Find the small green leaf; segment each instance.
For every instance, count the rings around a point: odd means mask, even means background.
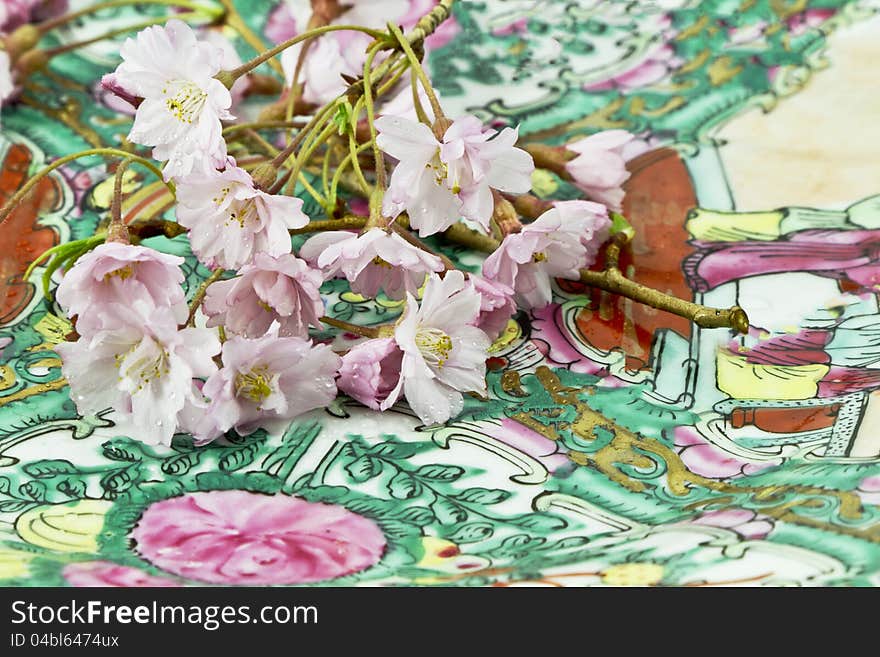
[[[419,477],[431,481],[453,482],[460,478],[466,472],[463,468],[453,465],[430,464],[419,467],[414,474]]]
[[[548,514],[536,513],[524,516],[510,520],[511,523],[521,527],[542,531],[553,531],[566,528],[568,525],[567,521],[560,517]]]
[[[635,230],[628,220],[621,214],[612,211],[610,213],[610,217],[612,221],[610,231],[610,235],[621,233],[625,234],[628,240],[632,240],[635,235]]]
[[[42,460],[25,465],[22,469],[27,475],[37,478],[50,478],[57,475],[64,474],[74,474],[78,472],[77,468],[70,462],[66,460]]]
[[[18,500],[8,500],[0,502],[0,512],[5,513],[11,513],[23,510],[33,504],[34,502]]]
[[[391,480],[387,486],[392,496],[398,499],[409,499],[417,496],[421,493],[423,488],[421,483],[407,472],[398,472]]]
[[[162,463],[161,469],[165,474],[180,475],[185,474],[200,462],[200,456],[201,452],[195,451],[186,453],[179,454],[166,459]]]
[[[346,466],[346,470],[354,481],[360,483],[364,482],[380,474],[383,468],[383,464],[381,460],[365,455],[356,459]]]
[[[375,455],[393,459],[407,459],[421,451],[419,445],[410,443],[405,443],[389,441],[378,444],[370,449],[370,453]]]
[[[46,501],[46,486],[43,482],[37,481],[30,481],[19,486],[19,493],[36,501]]]
[[[476,542],[490,538],[494,532],[493,526],[490,523],[478,521],[480,522],[472,522],[462,525],[446,537],[449,540],[460,544]]]
[[[337,128],[338,135],[352,134],[352,115],[353,109],[351,103],[346,99],[340,99],[337,103],[335,112],[333,118],[333,123]]]
[[[448,500],[439,497],[431,506],[437,519],[441,524],[448,525],[464,522],[468,517],[468,512],[463,508]]]
[[[120,446],[116,445],[111,442],[106,442],[102,446],[103,455],[110,460],[128,462],[133,462],[139,460],[138,456],[131,451]]]
[[[56,490],[72,498],[81,499],[85,497],[87,490],[87,486],[82,480],[69,478],[61,481],[56,485]]]
[[[499,489],[470,488],[453,497],[462,502],[489,505],[497,504],[507,499],[512,495],[510,492]]]
[[[395,514],[393,518],[406,522],[420,526],[425,526],[432,522],[435,518],[434,514],[429,508],[421,506],[414,506],[405,510],[401,513]]]

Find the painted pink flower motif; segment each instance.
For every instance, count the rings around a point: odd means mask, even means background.
[[[337,392],[335,380],[342,359],[327,345],[313,345],[310,341],[295,337],[279,337],[277,323],[263,337],[251,340],[237,336],[226,341],[222,348],[222,368],[207,379],[201,391],[211,401],[203,425],[196,429],[196,438],[201,442],[207,442],[234,428],[241,435],[246,435],[261,427],[271,432],[281,430],[294,418],[309,411],[326,406],[335,399]]]
[[[513,289],[503,284],[475,274],[469,274],[468,280],[472,287],[479,293],[481,301],[480,306],[480,313],[475,325],[482,330],[493,340],[497,338],[507,326],[509,321],[517,311]]]
[[[582,86],[584,90],[590,92],[604,91],[619,88],[626,90],[641,88],[660,82],[664,78],[676,67],[682,63],[680,59],[676,57],[674,49],[668,45],[664,44],[651,53],[636,65],[621,73],[598,82],[589,83]]]
[[[191,580],[219,585],[288,585],[321,582],[360,572],[378,563],[386,547],[386,538],[375,522],[337,505],[308,502],[296,497],[281,495],[266,495],[237,490],[192,493],[154,503],[146,509],[131,535],[141,556],[163,570]]]
[[[489,435],[517,450],[530,456],[538,461],[551,473],[571,462],[565,453],[561,452],[559,444],[555,441],[549,439],[519,422],[509,418],[503,418],[499,424],[485,424],[485,430]]]
[[[393,338],[379,338],[365,341],[355,346],[342,357],[342,365],[337,385],[341,391],[372,409],[382,411],[386,410],[396,402],[398,395],[393,395],[400,379],[403,354]]]
[[[181,180],[177,188],[178,204],[176,210],[178,222],[190,230],[189,236],[192,249],[202,263],[211,268],[218,266],[228,269],[237,269],[253,260],[257,253],[280,256],[291,252],[289,229],[301,228],[309,222],[308,216],[302,212],[303,202],[300,198],[269,194],[255,187],[253,179],[246,171],[233,165],[222,171],[214,171],[208,174],[193,174]]]
[[[383,212],[392,219],[405,210],[408,214],[411,226],[424,236],[444,230],[463,217],[477,223],[487,232],[494,207],[492,188],[503,192],[524,193],[531,189],[531,177],[534,167],[532,157],[525,151],[515,147],[518,137],[517,129],[505,128],[499,132],[487,129],[476,116],[465,116],[454,121],[439,140],[428,126],[399,116],[385,115],[375,122],[378,132],[377,143],[384,152],[398,160],[384,198]]]
[[[506,236],[500,247],[485,260],[482,271],[484,277],[514,289],[518,303],[527,308],[541,308],[552,302],[551,279],[556,278],[579,280],[579,270],[592,264],[599,249],[607,238],[610,223],[606,208],[599,204],[586,201],[566,201],[557,203],[534,222],[523,227],[522,231]]]
[[[82,335],[93,334],[103,309],[112,304],[130,305],[140,302],[158,309],[167,308],[179,325],[184,322],[188,313],[182,285],[184,278],[180,265],[185,261],[181,257],[164,254],[146,247],[109,242],[100,245],[77,260],[76,264],[65,274],[57,289],[56,298],[69,317],[77,316],[77,330]]]
[[[374,228],[360,235],[345,231],[328,231],[309,238],[300,249],[300,256],[310,263],[324,271],[326,277],[342,275],[347,279],[353,292],[371,298],[383,290],[390,299],[402,299],[407,293],[415,295],[424,282],[427,273],[444,271],[443,262],[437,257],[410,244],[397,234],[387,232],[380,228]]]
[[[532,330],[531,339],[550,364],[568,369],[573,372],[600,375],[605,366],[595,363],[576,348],[577,340],[561,327],[565,327],[565,322],[562,316],[561,306],[557,304],[550,304],[543,308],[532,310]]]
[[[623,154],[624,147],[634,139],[634,135],[624,130],[607,130],[565,145],[568,150],[578,153],[578,156],[566,164],[566,170],[572,177],[574,184],[588,195],[590,199],[603,204],[620,213],[624,196],[623,183],[630,177]]]
[[[264,335],[274,321],[279,322],[279,335],[307,337],[309,325],[321,329],[320,317],[324,314],[324,305],[318,289],[325,279],[320,271],[310,268],[306,262],[290,254],[275,257],[259,252],[252,263],[241,268],[239,277],[215,283],[208,288],[203,306],[204,313],[209,316],[208,327],[223,326],[228,332],[254,338]]]
[[[703,513],[691,522],[698,524],[734,530],[746,539],[759,540],[765,538],[774,528],[773,522],[767,517],[746,509],[725,509],[714,511],[710,511]]]
[[[880,475],[875,475],[863,478],[854,492],[859,496],[863,503],[876,505],[880,505]]]
[[[681,426],[675,429],[674,436],[674,442],[680,457],[689,470],[699,475],[715,479],[723,479],[739,477],[746,475],[755,474],[763,470],[780,464],[782,460],[752,462],[733,457],[707,442],[698,432],[691,427]]]
[[[136,568],[120,565],[106,561],[96,561],[94,562],[86,562],[72,563],[65,566],[62,571],[62,575],[69,585],[76,587],[181,587],[180,583],[169,578],[154,576]]]

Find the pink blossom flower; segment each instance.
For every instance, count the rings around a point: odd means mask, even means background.
[[[213,330],[198,328],[178,330],[177,323],[169,312],[159,312],[149,303],[138,299],[125,305],[114,303],[108,304],[95,316],[99,322],[93,335],[57,345],[54,349],[62,359],[62,370],[69,383],[71,397],[82,415],[113,408],[121,418],[117,424],[128,427],[131,437],[149,444],[169,444],[178,426],[178,416],[188,403],[199,403],[200,397],[192,379],[210,376],[217,369],[212,357],[220,351],[219,341]]]
[[[223,325],[228,332],[255,338],[264,335],[274,321],[279,321],[279,335],[308,337],[308,325],[321,329],[320,318],[323,314],[324,306],[319,291],[324,279],[320,271],[310,268],[306,262],[290,254],[274,257],[258,252],[253,264],[245,265],[240,271],[240,276],[234,279],[216,282],[208,288],[203,306],[204,311],[210,318],[208,327]]]
[[[530,189],[534,165],[530,155],[514,146],[518,138],[517,129],[506,128],[499,133],[484,129],[482,122],[474,116],[466,116],[455,121],[445,132],[441,143],[427,126],[402,117],[385,115],[375,122],[379,135],[376,140],[382,150],[399,161],[392,174],[383,209],[387,216],[395,217],[406,209],[412,227],[425,236],[447,229],[461,217],[474,221],[487,230],[494,206],[491,188],[506,192],[523,193]]]
[[[338,505],[308,502],[292,496],[259,494],[240,490],[195,492],[157,502],[147,508],[131,534],[142,557],[165,571],[196,581],[226,585],[270,585],[314,583],[333,579],[362,571],[378,563],[386,547],[386,539],[377,524]]]
[[[552,302],[551,279],[556,277],[574,280],[579,279],[579,270],[592,264],[600,246],[607,238],[610,222],[605,207],[599,204],[585,201],[568,201],[557,203],[534,222],[525,226],[521,232],[508,235],[497,250],[486,259],[483,266],[483,276],[514,289],[519,303],[529,308],[541,308]]]
[[[235,166],[229,166],[223,171],[213,171],[208,174],[193,174],[180,181],[177,190],[177,217],[180,224],[190,229],[190,243],[193,251],[202,263],[211,268],[218,266],[228,269],[237,269],[253,260],[256,253],[265,253],[272,256],[281,256],[291,252],[289,229],[304,227],[310,219],[302,211],[303,201],[298,198],[269,194],[256,188],[250,174]]]
[[[480,295],[481,303],[479,316],[475,325],[485,332],[492,339],[496,339],[507,326],[509,321],[517,311],[513,289],[506,285],[474,274],[469,274],[468,281]]]
[[[115,81],[128,95],[145,99],[138,106],[129,139],[136,143],[153,147],[153,158],[166,162],[163,172],[167,180],[188,175],[195,169],[206,173],[225,165],[226,145],[222,135],[221,121],[235,118],[228,112],[233,100],[229,91],[215,76],[222,68],[224,55],[221,49],[204,41],[198,41],[191,27],[174,18],[164,26],[147,27],[133,39],[127,39],[120,51],[123,61],[116,70]]]
[[[296,337],[279,337],[277,323],[263,337],[252,340],[237,336],[226,341],[222,348],[222,368],[205,381],[202,392],[211,401],[208,413],[212,427],[202,427],[196,432],[199,441],[208,441],[233,428],[241,435],[246,435],[261,427],[269,431],[281,430],[292,419],[311,410],[327,406],[335,398],[337,391],[335,379],[342,360],[326,345],[314,345],[309,341]]]
[[[362,75],[368,47],[373,39],[368,34],[352,31],[339,31],[323,35],[315,40],[307,51],[299,78],[303,88],[303,99],[307,102],[320,105],[327,104],[344,92],[349,85],[342,76],[358,77]],[[401,18],[409,8],[409,0],[348,0],[340,4],[345,9],[331,23],[381,28],[389,21],[399,24]],[[273,35],[281,41],[306,31],[312,14],[311,4],[302,0],[288,0],[287,5],[271,21],[270,27]],[[298,44],[282,52],[281,60],[287,82],[291,85],[302,51],[302,44]],[[381,52],[374,62],[378,63],[388,55]]]
[[[372,39],[368,34],[350,31],[340,31],[327,34],[315,40],[308,51],[300,72],[299,80],[303,87],[302,97],[306,102],[318,105],[328,104],[345,91],[349,85],[342,76],[358,78],[363,74],[363,69],[366,59],[366,51]],[[302,51],[303,45],[298,44],[282,52],[281,61],[288,84],[292,83]],[[376,57],[377,64],[383,57]]]
[[[164,254],[150,248],[110,242],[102,244],[77,260],[76,264],[67,271],[57,289],[56,298],[69,317],[77,316],[77,330],[82,335],[93,333],[100,314],[105,307],[112,304],[130,304],[142,302],[158,309],[167,308],[177,323],[184,323],[188,313],[183,290],[181,286],[184,279],[180,266],[185,260],[181,257]]]
[[[457,415],[463,408],[463,392],[477,392],[486,394],[485,363],[491,341],[485,333],[475,326],[480,314],[481,297],[472,286],[466,284],[462,271],[447,271],[443,278],[433,274],[428,280],[420,307],[412,295],[407,294],[407,305],[396,327],[394,337],[403,354],[400,380],[388,399],[396,399],[402,390],[410,406],[424,423],[442,423]]]
[[[566,170],[571,175],[575,185],[589,195],[590,199],[601,203],[618,212],[622,211],[622,203],[624,196],[622,185],[630,177],[623,154],[624,146],[634,139],[634,135],[624,130],[607,130],[566,145],[566,149],[576,152],[578,156],[566,164]]]
[[[402,299],[406,293],[415,294],[422,285],[428,273],[443,271],[444,267],[441,259],[412,245],[395,233],[390,233],[380,228],[373,228],[360,235],[345,231],[331,231],[316,235],[305,242],[300,250],[300,256],[324,271],[327,278],[341,274],[349,281],[352,291],[367,297],[375,297],[381,288],[391,299]]]
[[[103,75],[97,88],[96,93],[99,99],[103,101],[108,107],[116,111],[129,115],[134,115],[138,107],[144,100],[128,91],[120,85],[115,72]]]
[[[154,576],[132,567],[120,565],[106,561],[95,561],[91,562],[84,562],[70,563],[63,568],[62,575],[69,585],[76,587],[178,587],[182,585],[169,578]]]
[[[27,23],[46,19],[66,11],[68,6],[67,0],[4,0],[0,5],[0,33],[8,33]]]
[[[379,338],[365,341],[357,345],[342,357],[342,366],[337,384],[340,390],[372,409],[384,411],[391,407],[397,400],[400,391],[393,395],[400,380],[403,354],[393,338]]]

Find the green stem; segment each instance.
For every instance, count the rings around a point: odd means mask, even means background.
[[[372,338],[376,338],[380,337],[380,332],[378,328],[374,327],[369,327],[357,325],[330,317],[320,317],[321,322],[328,325],[363,337]]]
[[[228,87],[239,78],[272,59],[285,50],[306,40],[334,31],[356,31],[365,33],[376,39],[381,39],[386,36],[383,32],[357,25],[327,25],[309,30],[278,45],[262,53],[253,59],[230,71],[223,72],[223,81]]]
[[[110,209],[111,225],[117,225],[122,224],[122,218],[121,214],[123,190],[122,190],[125,171],[127,170],[132,161],[131,158],[127,158],[120,162],[115,173],[114,182],[114,191]]]
[[[387,184],[384,156],[377,143],[377,132],[375,126],[375,109],[373,104],[372,73],[372,63],[382,46],[381,44],[375,44],[369,50],[365,64],[363,78],[364,82],[363,99],[367,115],[367,119],[375,161],[376,175],[376,185],[379,190],[386,190]],[[354,157],[352,163],[357,170],[358,164]]]
[[[196,312],[205,297],[208,287],[219,279],[223,274],[225,270],[222,268],[216,268],[211,274],[199,287],[189,305],[189,314],[186,322],[186,326],[194,326]]]
[[[113,156],[130,160],[145,167],[164,182],[162,172],[150,161],[142,157],[115,148],[97,148],[83,151],[59,158],[30,178],[25,185],[18,190],[0,210],[0,226],[6,220],[8,216],[23,199],[37,184],[41,179],[56,169],[79,158],[97,155]],[[172,183],[164,183],[174,195],[174,190]]]
[[[155,25],[168,22],[168,17],[164,16],[148,20],[143,22],[109,31],[101,35],[81,41],[62,45],[52,48],[45,49],[44,54],[49,58],[59,55],[109,39],[128,33],[142,30]],[[199,16],[199,13],[193,12],[178,15],[177,18],[185,20]]]
[[[222,133],[225,137],[235,132],[243,130],[285,129],[291,129],[302,128],[307,124],[301,121],[257,121],[253,122],[232,125],[228,126],[223,129]]]
[[[265,50],[266,46],[260,37],[251,30],[246,21],[244,21],[234,4],[233,0],[218,0],[226,11],[226,23],[240,35],[245,42],[253,48],[255,52],[261,53]],[[277,60],[273,59],[268,63],[278,74],[284,77],[284,69]],[[231,88],[233,81],[227,85]]]
[[[65,14],[36,25],[37,29],[43,34],[57,27],[61,26],[85,16],[107,9],[136,5],[155,5],[177,7],[191,10],[195,13],[201,13],[214,18],[220,18],[224,12],[220,9],[185,0],[109,0],[100,2],[79,10]],[[172,16],[165,16],[166,21]]]
[[[420,60],[413,50],[409,40],[404,35],[398,27],[392,23],[388,23],[388,28],[395,37],[410,63],[412,70],[421,82],[434,112],[435,120],[444,117],[444,113],[431,83],[422,65]],[[415,93],[416,101],[419,94]]]
[[[367,219],[364,217],[350,215],[337,219],[333,219],[316,221],[312,221],[303,228],[296,229],[292,229],[288,232],[292,235],[308,234],[320,232],[343,230],[360,229],[365,226]]]

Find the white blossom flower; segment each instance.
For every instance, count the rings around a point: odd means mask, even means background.
[[[222,267],[226,269],[237,269],[253,260],[257,253],[280,256],[291,252],[289,229],[304,227],[310,220],[302,211],[303,202],[300,198],[269,194],[256,188],[250,175],[242,169],[231,165],[222,171],[212,171],[206,174],[194,173],[181,180],[177,188],[178,205],[176,209],[178,223],[190,229],[189,237],[192,249],[202,263],[209,267]]]
[[[222,135],[221,121],[235,118],[229,113],[232,100],[229,90],[214,77],[221,69],[224,56],[223,49],[199,39],[187,24],[175,19],[165,25],[146,28],[133,39],[127,39],[120,50],[123,61],[115,71],[115,83],[129,94],[144,99],[137,109],[129,139],[136,143],[153,147],[153,158],[166,162],[164,173],[166,180],[187,175],[194,170],[209,171],[225,164],[226,145]]]
[[[480,294],[466,282],[462,271],[447,271],[443,279],[434,273],[428,280],[420,306],[411,294],[407,294],[407,304],[403,315],[396,326],[394,338],[403,353],[399,383],[388,398],[395,399],[402,393],[413,410],[424,423],[442,423],[457,415],[463,408],[463,392],[486,393],[485,366],[491,341],[485,332],[475,326],[479,319],[481,302]]]
[[[375,123],[378,132],[377,143],[382,150],[399,161],[393,172],[384,202],[383,213],[393,218],[405,210],[409,216],[411,226],[425,236],[444,230],[462,217],[474,221],[487,231],[494,207],[491,188],[504,192],[523,193],[531,189],[531,177],[534,167],[531,155],[514,146],[519,136],[516,129],[506,128],[499,133],[485,129],[477,117],[466,116],[453,122],[440,142],[426,125],[398,116],[382,116]]]
[[[0,109],[4,103],[13,93],[15,88],[11,66],[11,62],[8,53],[4,50],[0,49]]]
[[[119,413],[121,429],[131,432],[132,437],[149,444],[169,444],[178,426],[178,416],[189,405],[201,403],[200,396],[193,378],[208,377],[217,369],[212,357],[220,352],[220,343],[214,330],[198,328],[179,329],[171,311],[160,312],[150,303],[138,300],[131,304],[111,304],[103,308],[100,315],[101,327],[89,337],[81,337],[78,341],[59,344],[54,348],[62,360],[62,371],[69,383],[72,397],[81,415],[112,408]]]

